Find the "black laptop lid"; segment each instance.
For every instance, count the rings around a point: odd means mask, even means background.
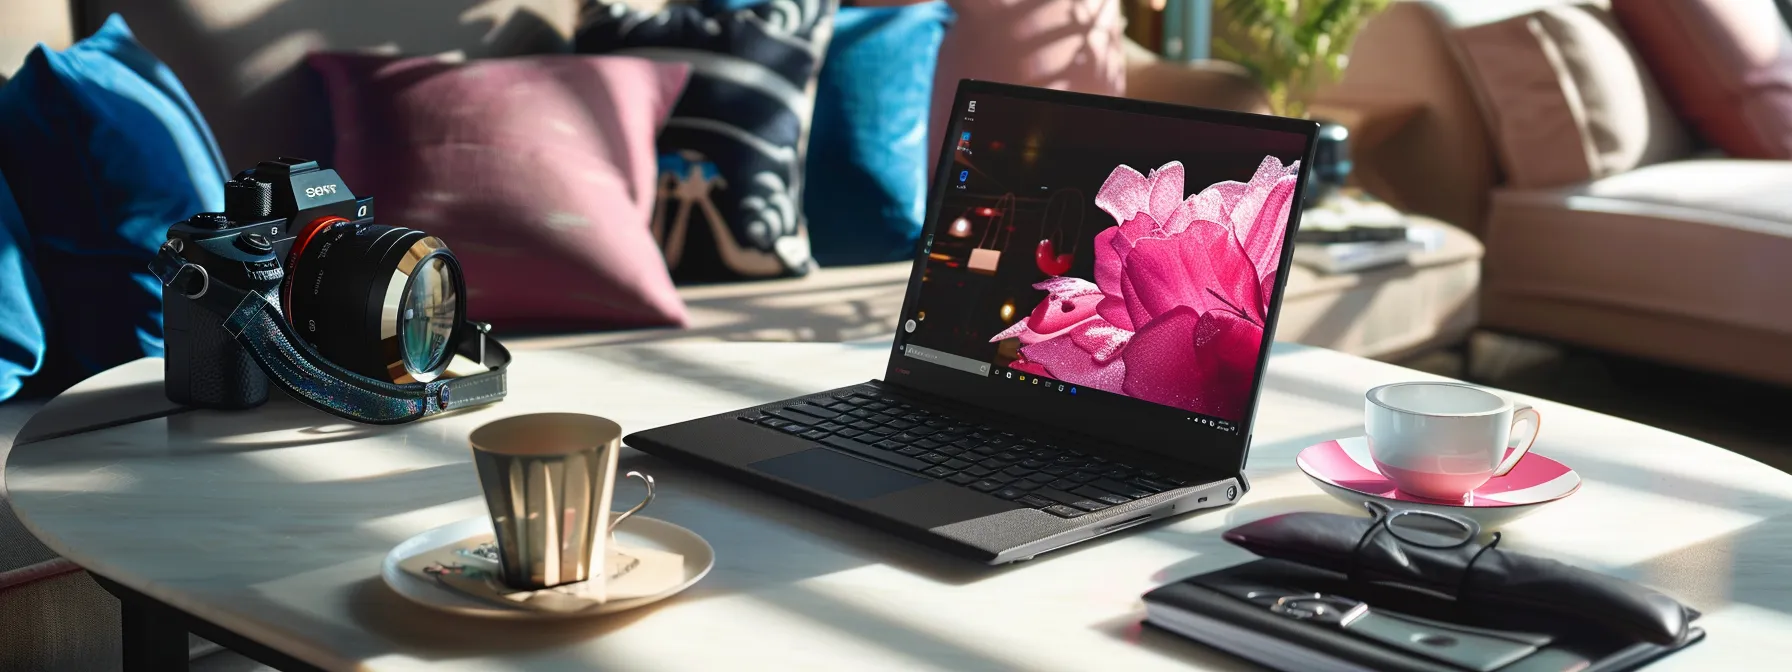
[[[1289,264],[1305,178],[1318,127],[1311,121],[1218,111],[966,80],[960,84],[931,189],[928,212],[885,380],[1107,442],[1117,443],[1208,468],[1241,470]]]

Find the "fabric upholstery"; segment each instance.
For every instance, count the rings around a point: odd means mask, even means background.
[[[355,194],[375,197],[375,219],[421,229],[443,238],[461,261],[468,288],[468,312],[475,318],[511,329],[579,329],[680,325],[686,317],[647,225],[656,197],[657,162],[654,140],[686,81],[687,66],[626,57],[586,56],[541,56],[448,63],[439,59],[319,54],[310,59],[328,84],[337,135],[335,166]]]
[[[815,259],[823,265],[869,263],[908,259],[922,227],[929,178],[937,148],[925,144],[935,65],[940,43],[952,16],[943,0],[895,7],[842,7],[818,82],[811,146],[818,148],[807,157],[803,208],[810,228]]]
[[[1571,188],[1547,190],[1501,190],[1496,193],[1488,227],[1485,287],[1491,307],[1494,297],[1604,307],[1652,316],[1666,322],[1688,321],[1761,333],[1792,334],[1792,312],[1785,311],[1787,289],[1792,283],[1792,195],[1792,162],[1715,159],[1666,162]],[[1575,339],[1637,348],[1654,347],[1655,333],[1618,331],[1616,327]],[[1706,340],[1672,356],[1672,361],[1694,362],[1722,347]],[[1489,318],[1508,322],[1513,312],[1488,309]],[[1792,365],[1792,355],[1782,351],[1775,360]],[[1526,324],[1527,330],[1554,328],[1546,324]]]
[[[0,575],[6,575],[56,560],[58,556],[34,537],[14,513],[6,497],[4,482],[6,457],[12,449],[18,432],[33,415],[45,405],[41,399],[21,398],[0,405]],[[0,592],[13,586],[0,581]],[[9,669],[1,665],[0,669]]]
[[[1733,158],[1792,159],[1792,30],[1787,29],[1771,0],[1626,0],[1614,4],[1613,10],[1681,116],[1707,140]]]
[[[1391,3],[1364,26],[1349,55],[1349,65],[1338,82],[1319,90],[1316,101],[1322,105],[1361,109],[1377,114],[1414,109],[1393,134],[1374,145],[1353,144],[1353,181],[1404,211],[1435,217],[1481,235],[1491,189],[1501,178],[1491,136],[1455,38],[1455,30],[1522,16],[1543,8],[1582,4],[1605,7],[1605,0],[1404,0]]]
[[[0,670],[118,670],[122,653],[118,630],[120,619],[119,602],[96,583],[87,573],[78,571],[39,580],[0,592]]]
[[[1395,2],[1365,25],[1350,51],[1350,64],[1338,82],[1317,92],[1318,104],[1371,110],[1375,106],[1406,106],[1420,109],[1395,133],[1377,145],[1352,144],[1353,181],[1401,210],[1427,215],[1479,234],[1490,188],[1499,180],[1495,156],[1472,85],[1465,77],[1456,55],[1451,30],[1471,23],[1456,23],[1439,5],[1423,2]],[[1470,8],[1491,4],[1475,0],[1464,5]]]
[[[1455,38],[1478,90],[1509,184],[1521,188],[1561,186],[1685,156],[1691,144],[1652,80],[1606,10],[1590,5],[1546,8],[1532,14],[1459,31]]]
[[[1277,340],[1308,344],[1372,358],[1393,358],[1432,347],[1459,342],[1478,322],[1477,282],[1482,247],[1472,236],[1454,227],[1445,229],[1439,249],[1416,255],[1412,267],[1383,267],[1353,274],[1323,275],[1296,266],[1290,274],[1277,327]],[[880,264],[823,268],[809,276],[766,281],[683,286],[679,291],[691,313],[687,328],[548,335],[506,339],[513,349],[575,348],[617,344],[746,341],[836,342],[845,341],[887,342],[902,320],[901,308],[912,266],[908,261]]]
[[[1582,126],[1588,114],[1574,80],[1563,70],[1561,53],[1536,17],[1522,17],[1461,30],[1456,36],[1484,97],[1489,103],[1485,112],[1490,131],[1502,158],[1507,182],[1516,186],[1557,186],[1590,179],[1595,162],[1594,149]]]
[[[666,263],[681,280],[708,280],[806,274],[814,265],[802,210],[805,176],[803,171],[817,76],[831,35],[838,0],[802,0],[757,4],[736,10],[671,4],[656,11],[637,9],[621,2],[591,2],[582,16],[574,45],[581,53],[613,53],[691,64],[692,79],[660,137],[662,197],[654,215],[654,229],[663,246]]]
[[[1404,210],[1438,217],[1479,235],[1487,246],[1479,301],[1482,326],[1769,381],[1792,383],[1787,326],[1761,317],[1785,311],[1766,307],[1777,295],[1782,306],[1787,279],[1758,259],[1775,254],[1780,268],[1792,255],[1773,232],[1787,216],[1766,217],[1783,187],[1760,186],[1744,192],[1744,185],[1786,184],[1787,178],[1764,172],[1747,178],[1703,161],[1661,161],[1579,185],[1532,189],[1496,188],[1502,180],[1494,149],[1499,126],[1483,117],[1461,46],[1454,41],[1459,31],[1546,9],[1570,6],[1606,7],[1610,3],[1573,0],[1411,0],[1395,2],[1369,22],[1354,46],[1342,82],[1321,92],[1321,102],[1407,117],[1376,144],[1353,146],[1354,181]],[[1650,199],[1709,195],[1716,210],[1700,205],[1677,206]],[[1684,189],[1676,180],[1703,186]]]
[[[50,349],[44,375],[70,383],[120,363],[162,353],[160,285],[146,268],[170,224],[197,212],[222,209],[222,183],[227,177],[215,142],[203,118],[175,75],[137,41],[121,18],[114,16],[95,34],[60,53],[38,48],[0,94],[0,164],[34,241],[34,262],[48,308]],[[102,299],[106,310],[92,309]]]
[[[35,270],[31,262],[31,240],[4,176],[0,174],[0,403],[17,393],[26,378],[37,372],[42,363],[46,345],[43,312],[46,308]]]
[[[1688,216],[1751,218],[1758,221],[1792,225],[1792,174],[1792,162],[1731,159],[1698,159],[1659,164],[1594,181],[1573,191],[1577,195],[1639,202],[1688,210]]]
[[[1482,327],[1604,350],[1665,363],[1781,385],[1792,385],[1792,358],[1787,358],[1787,339],[1785,333],[1744,328],[1731,324],[1681,318],[1634,310],[1626,307],[1534,296],[1485,292],[1481,299]]]
[[[1022,2],[1010,0],[947,0],[958,18],[942,42],[934,87],[928,146],[939,149],[959,80],[974,79],[1118,96],[1125,92],[1126,61],[1120,3],[1112,0],[1041,0]]]
[[[29,533],[13,511],[0,484],[0,670],[94,670],[117,669],[119,660],[118,603],[83,572],[70,570],[71,563],[59,557]],[[16,399],[0,405],[0,483],[4,480],[4,464],[20,429],[44,403],[38,399]]]
[[[578,0],[521,0],[446,2],[439,0],[382,0],[378,2],[202,0],[70,0],[80,8],[76,15],[96,21],[114,11],[128,19],[145,46],[160,57],[179,75],[215,131],[229,167],[242,168],[279,156],[326,157],[332,155],[328,105],[321,81],[303,65],[306,54],[316,51],[375,51],[396,55],[431,55],[456,51],[470,58],[563,52],[576,17]],[[92,31],[97,25],[76,26],[77,31]]]

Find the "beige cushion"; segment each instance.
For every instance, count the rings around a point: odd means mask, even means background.
[[[1682,117],[1708,141],[1731,157],[1792,160],[1792,37],[1773,0],[1626,0],[1612,9]]]
[[[1792,223],[1792,162],[1782,161],[1727,159],[1699,159],[1658,164],[1596,181],[1572,192],[1578,195],[1669,206],[1674,209],[1650,208],[1655,215],[1680,217],[1690,220],[1728,221],[1735,227],[1764,227],[1770,231],[1785,232]],[[1792,269],[1792,259],[1781,259],[1788,267]]]
[[[1658,164],[1572,188],[1495,191],[1488,224],[1486,278],[1487,292],[1508,297],[1606,306],[1659,316],[1792,335],[1792,238],[1792,162],[1716,159],[1680,161]],[[1648,334],[1604,333],[1618,348],[1627,340],[1647,339]]]
[[[1353,274],[1321,275],[1298,265],[1291,270],[1277,327],[1277,339],[1325,347],[1368,357],[1389,357],[1460,339],[1477,323],[1477,290],[1482,247],[1474,237],[1459,229],[1428,221],[1441,229],[1443,242],[1437,249],[1416,255],[1411,266],[1390,267]],[[556,348],[639,342],[767,341],[887,341],[896,330],[912,264],[901,262],[877,265],[825,268],[804,278],[680,287],[689,312],[691,328],[530,337],[505,341],[515,349]]]
[[[1572,81],[1564,81],[1560,52],[1535,17],[1524,17],[1460,30],[1456,37],[1486,103],[1485,116],[1509,184],[1524,186],[1554,186],[1582,181],[1590,177],[1594,156],[1581,128],[1586,112]]]
[[[576,20],[578,0],[471,0],[460,2],[409,0],[351,3],[267,0],[87,0],[81,15],[89,32],[114,11],[122,14],[140,41],[179,76],[215,133],[231,171],[281,155],[330,159],[329,105],[320,81],[304,67],[303,56],[317,50],[359,51],[366,50],[417,55],[459,51],[469,57],[510,55],[551,51],[562,47]]]
[[[1393,3],[1370,20],[1354,43],[1342,79],[1318,92],[1315,110],[1346,110],[1337,118],[1380,117],[1397,119],[1381,137],[1353,136],[1353,181],[1402,210],[1435,217],[1479,235],[1489,192],[1498,177],[1495,156],[1471,82],[1466,81],[1454,41],[1454,29],[1496,21],[1531,12],[1541,7],[1565,4],[1567,0],[1413,0]]]
[[[1457,42],[1479,97],[1509,185],[1526,188],[1561,186],[1687,155],[1691,142],[1607,10],[1590,4],[1544,8],[1534,13],[1458,31]]]

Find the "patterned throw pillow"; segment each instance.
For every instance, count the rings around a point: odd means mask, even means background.
[[[654,14],[634,9],[624,3],[595,1],[586,6],[574,43],[582,53],[613,53],[691,64],[691,80],[658,139],[660,177],[652,230],[676,279],[709,280],[807,274],[814,266],[801,206],[806,148],[817,74],[831,34],[838,0],[778,0],[745,8],[709,11],[693,5],[670,5]]]

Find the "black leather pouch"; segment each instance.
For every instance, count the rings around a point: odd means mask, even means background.
[[[1656,645],[1577,619],[1529,609],[1486,606],[1467,610],[1449,597],[1393,584],[1363,584],[1343,574],[1283,560],[1261,559],[1167,584],[1144,595],[1149,625],[1276,669],[1306,672],[1619,672],[1635,669],[1698,641],[1704,632],[1693,626],[1677,643]]]
[[[1481,610],[1543,614],[1607,629],[1622,636],[1661,645],[1671,645],[1688,640],[1695,611],[1653,589],[1548,559],[1508,551],[1475,540],[1478,528],[1460,545],[1416,544],[1387,528],[1385,516],[1370,518],[1303,511],[1271,517],[1234,528],[1223,534],[1226,540],[1266,558],[1274,558],[1342,574],[1356,584],[1390,586],[1427,593],[1449,600],[1465,613]]]

